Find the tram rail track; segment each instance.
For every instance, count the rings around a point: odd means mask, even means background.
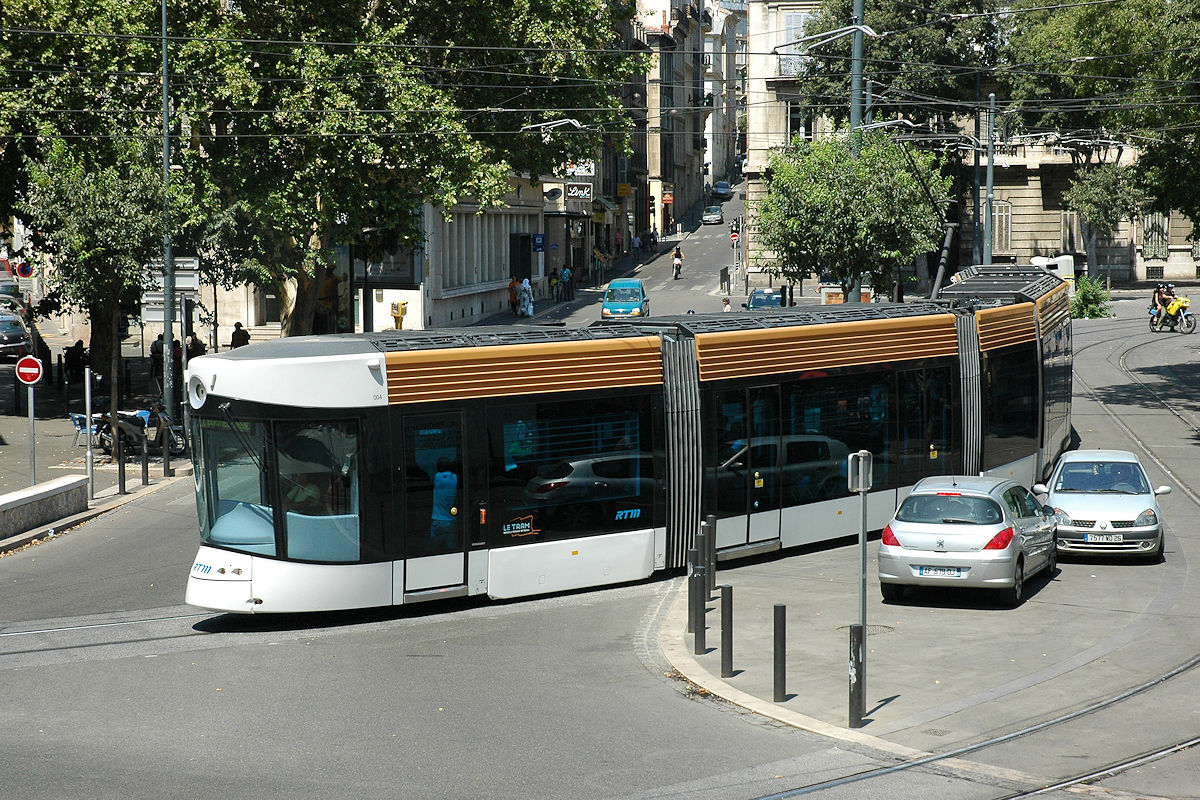
[[[1097,700],[1083,707],[1001,735],[946,751],[854,773],[759,797],[757,800],[779,800],[810,795],[866,781],[876,780],[899,773],[937,766],[952,767],[948,762],[1004,744],[1059,728],[1067,723],[1113,707],[1162,686],[1173,679],[1191,672],[1200,666],[1200,653],[1151,678]],[[1011,800],[1041,796],[1113,776],[1200,745],[1200,735],[1191,734],[1183,738],[1046,783],[997,796],[994,800]],[[1141,453],[1174,482],[1179,492],[1200,512],[1200,493],[1161,457],[1154,453],[1146,441],[1101,398],[1093,385],[1077,374],[1075,378],[1118,429]],[[1193,433],[1200,433],[1200,428],[1188,420],[1185,415],[1138,375],[1126,360],[1129,354],[1163,340],[1157,338],[1128,344],[1106,358],[1151,398]],[[1109,343],[1104,340],[1075,347],[1075,354]],[[1106,331],[1089,331],[1094,334]]]

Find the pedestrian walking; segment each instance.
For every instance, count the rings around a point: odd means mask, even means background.
[[[514,275],[511,279],[508,287],[510,307],[514,316],[519,316],[518,307],[518,292],[520,284]]]
[[[560,301],[561,293],[561,279],[558,268],[554,267],[551,272],[549,278],[553,302],[557,303]]]
[[[635,260],[641,260],[641,235],[635,234],[632,239],[632,245],[635,257]]]
[[[574,298],[573,291],[572,276],[573,278],[572,270],[565,264],[560,273],[561,295],[564,300],[571,300]]]
[[[533,294],[529,278],[524,278],[517,291],[518,316],[523,317],[532,318],[534,313]]]
[[[723,303],[722,312],[731,312],[732,310],[731,304],[729,298],[724,298]]]

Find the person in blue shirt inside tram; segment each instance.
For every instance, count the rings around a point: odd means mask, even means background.
[[[443,456],[438,459],[436,470],[433,481],[433,497],[430,536],[432,546],[437,550],[455,550],[458,546],[457,509],[458,479],[452,460]]]

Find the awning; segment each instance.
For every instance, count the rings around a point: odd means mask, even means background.
[[[608,211],[613,212],[620,212],[620,207],[606,198],[602,197],[597,197],[594,201],[595,204],[599,204]]]

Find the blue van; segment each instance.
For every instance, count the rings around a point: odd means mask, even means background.
[[[649,298],[641,279],[624,278],[611,281],[604,295],[601,316],[602,320],[611,320],[649,316]]]

